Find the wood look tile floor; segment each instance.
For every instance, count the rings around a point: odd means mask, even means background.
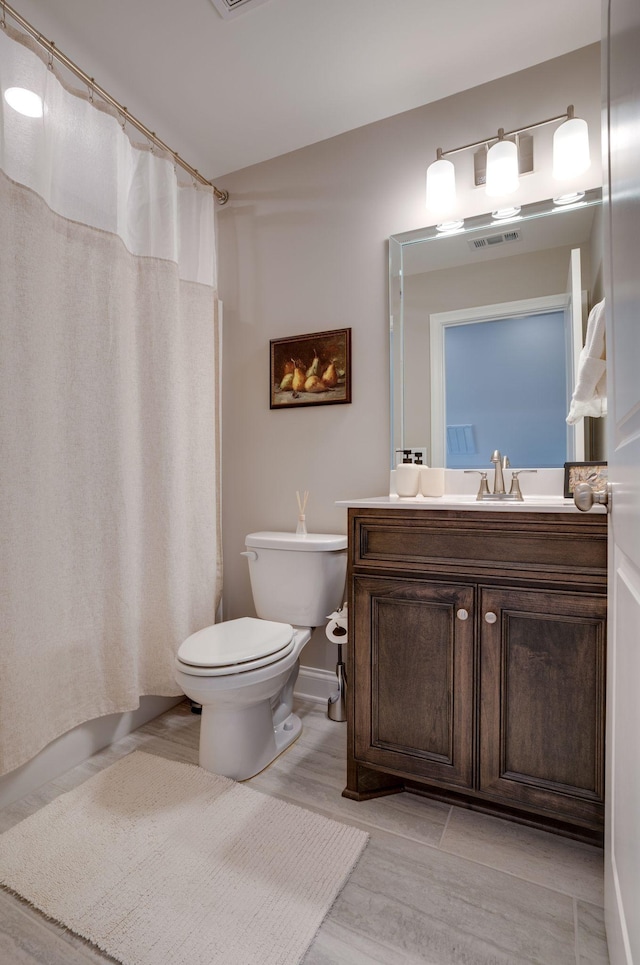
[[[247,783],[262,792],[366,829],[371,838],[359,863],[323,923],[304,960],[304,965],[419,965],[525,965],[608,965],[603,912],[603,854],[598,848],[406,793],[359,803],[342,798],[346,756],[346,725],[328,720],[325,705],[295,701],[305,729],[297,742],[266,770]],[[0,832],[135,749],[196,764],[200,721],[185,702],[0,812]],[[92,965],[112,960],[0,889],[0,965]]]

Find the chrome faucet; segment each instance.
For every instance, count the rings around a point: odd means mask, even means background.
[[[494,480],[493,495],[501,495],[506,493],[504,482],[503,468],[507,468],[510,464],[507,456],[503,458],[499,450],[495,450],[492,455],[490,460],[494,465]]]
[[[520,473],[534,473],[538,470],[529,469],[513,470],[512,475],[511,487],[508,494],[505,489],[504,478],[504,470],[510,468],[510,462],[508,456],[502,456],[499,450],[494,450],[490,460],[494,465],[494,481],[493,492],[490,492],[487,477],[487,471],[471,470],[465,470],[465,473],[479,472],[481,478],[478,493],[476,497],[476,501],[491,500],[523,501],[523,496],[520,488],[519,477]]]

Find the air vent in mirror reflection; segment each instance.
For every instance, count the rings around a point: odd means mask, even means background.
[[[515,229],[509,231],[473,239],[468,240],[469,247],[473,250],[487,249],[499,245],[507,243],[517,242],[521,240],[521,232]]]

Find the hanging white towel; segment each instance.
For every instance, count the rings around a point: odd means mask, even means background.
[[[596,417],[604,417],[607,413],[606,380],[605,317],[605,301],[603,300],[593,307],[589,315],[584,346],[580,355],[576,382],[566,422],[571,425],[576,423],[585,416]]]

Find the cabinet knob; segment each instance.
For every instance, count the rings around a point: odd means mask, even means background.
[[[458,619],[463,621],[468,619],[469,615],[468,611],[464,608],[460,608],[459,610],[458,608],[456,615]]]
[[[489,624],[493,624],[497,622],[497,616],[493,611],[489,611],[484,615],[485,622]]]

